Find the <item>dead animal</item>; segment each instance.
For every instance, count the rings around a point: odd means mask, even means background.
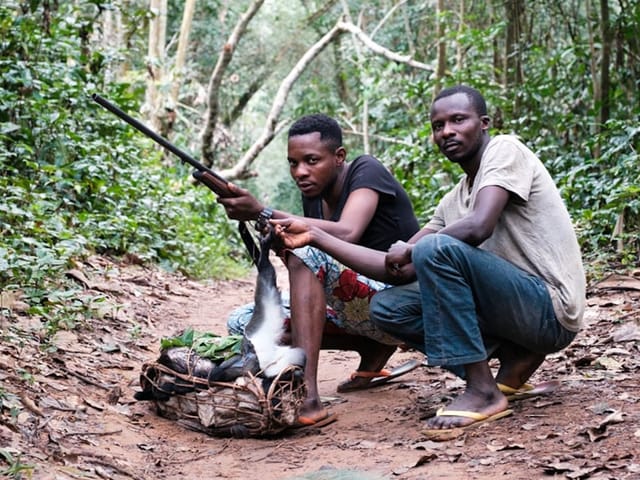
[[[293,380],[296,385],[301,384],[306,358],[303,349],[279,344],[284,332],[284,321],[285,315],[279,290],[277,286],[275,270],[269,258],[270,249],[275,236],[273,230],[269,228],[268,233],[261,236],[259,257],[256,261],[258,275],[255,293],[255,307],[253,315],[245,329],[241,346],[241,353],[219,363],[200,356],[189,347],[173,347],[163,350],[155,365],[144,369],[141,378],[142,391],[134,393],[134,397],[139,400],[153,400],[166,401],[173,396],[206,389],[216,382],[233,382],[242,377],[257,377],[261,379],[264,392],[268,391],[274,379],[289,366],[299,367],[279,379],[284,381]]]
[[[248,373],[268,379],[273,378],[290,365],[298,366],[303,369],[306,361],[306,357],[303,349],[279,344],[284,333],[284,320],[285,316],[280,292],[277,286],[275,269],[269,258],[269,252],[275,237],[273,229],[269,227],[266,233],[261,236],[260,245],[260,254],[257,262],[258,274],[255,296],[255,308],[251,319],[245,328],[241,354],[231,358],[215,368],[209,377],[209,381],[229,381]]]

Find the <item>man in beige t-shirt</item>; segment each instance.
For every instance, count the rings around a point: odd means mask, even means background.
[[[401,285],[377,292],[370,301],[371,320],[384,331],[426,354],[429,364],[444,366],[466,378],[466,390],[428,421],[423,433],[434,439],[446,438],[453,430],[511,414],[504,392],[519,393],[527,388],[526,382],[544,360],[546,355],[567,347],[581,327],[585,301],[585,280],[578,243],[567,210],[549,174],[539,159],[515,137],[507,136],[489,137],[489,120],[484,97],[476,90],[462,85],[442,90],[434,101],[431,110],[432,137],[443,154],[462,168],[466,174],[456,187],[444,197],[430,222],[407,242],[396,242],[386,254],[347,243],[310,225],[291,219],[273,222],[280,237],[289,248],[310,244],[370,278]],[[489,358],[499,358],[500,366],[495,379],[488,363]]]
[[[539,158],[515,137],[503,135],[491,139],[488,133],[489,119],[483,97],[473,88],[459,86],[442,91],[434,101],[430,114],[434,141],[449,160],[459,164],[467,175],[442,199],[429,223],[407,243],[397,242],[386,256],[386,266],[400,278],[410,278],[415,273],[418,281],[381,292],[372,299],[371,319],[384,330],[426,352],[429,365],[441,365],[460,373],[467,381],[467,390],[427,422],[426,434],[436,439],[442,432],[511,414],[504,393],[518,391],[543,361],[546,354],[565,348],[581,328],[585,301],[585,279],[578,242],[567,210],[551,177]],[[500,367],[495,380],[487,363],[492,356],[500,359]]]

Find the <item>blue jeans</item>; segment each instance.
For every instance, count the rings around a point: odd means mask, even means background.
[[[461,370],[454,367],[486,360],[502,343],[512,343],[537,353],[545,354],[557,351],[568,345],[576,334],[565,329],[556,319],[549,293],[543,281],[496,255],[443,234],[432,234],[424,237],[414,246],[412,257],[418,280],[412,283],[383,290],[373,297],[370,307],[371,318],[378,327],[426,354],[429,364],[449,367],[457,373]]]

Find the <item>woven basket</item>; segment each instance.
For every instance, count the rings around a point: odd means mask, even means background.
[[[279,375],[269,380],[249,374],[238,378],[233,382],[210,382],[206,379],[177,372],[166,366],[157,362],[143,364],[140,380],[143,391],[153,392],[154,400],[159,415],[171,419],[188,428],[206,433],[213,436],[256,437],[275,435],[296,424],[300,408],[306,395],[302,368],[295,366],[290,366],[281,371]]]

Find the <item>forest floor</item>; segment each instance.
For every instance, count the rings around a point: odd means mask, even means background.
[[[24,306],[18,299],[4,293],[0,323],[0,474],[10,478],[61,479],[154,479],[158,478],[275,479],[529,479],[546,478],[593,479],[640,479],[640,271],[608,277],[588,289],[587,327],[565,351],[549,356],[532,381],[560,380],[560,387],[552,394],[512,403],[514,414],[498,421],[483,424],[448,442],[432,442],[421,436],[421,427],[438,406],[462,391],[463,383],[439,368],[421,367],[381,387],[340,395],[335,387],[357,367],[357,356],[350,352],[326,351],[321,353],[320,389],[329,410],[339,415],[337,421],[324,427],[287,431],[271,439],[216,438],[186,428],[176,422],[158,416],[151,402],[134,401],[142,363],[158,358],[160,338],[179,333],[187,327],[225,335],[225,320],[231,309],[252,301],[255,278],[201,283],[158,270],[123,264],[97,257],[78,265],[69,275],[84,286],[87,296],[102,298],[94,319],[83,320],[74,330],[59,330],[46,352],[41,347],[43,320],[20,313]],[[413,358],[424,361],[420,352],[397,352],[388,363],[395,366]],[[286,271],[279,267],[279,283],[286,286]]]

